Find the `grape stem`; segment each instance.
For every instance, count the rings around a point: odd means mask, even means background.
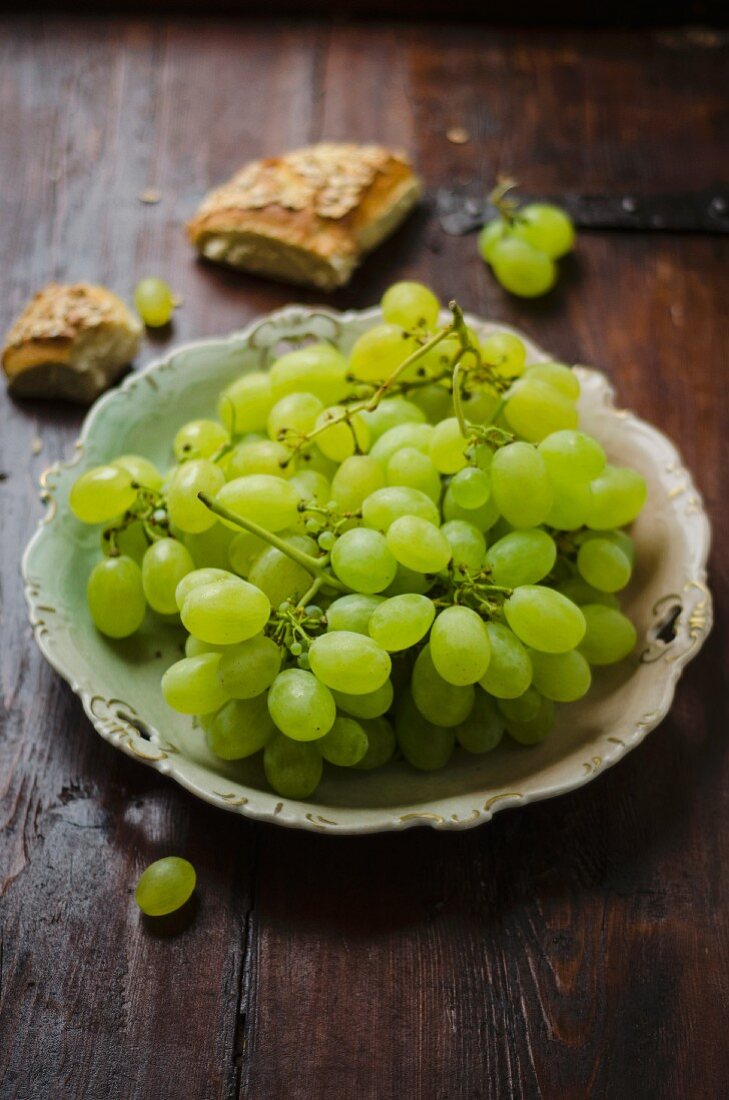
[[[374,412],[384,397],[397,382],[403,372],[455,331],[452,322],[417,349],[400,364],[387,379],[378,386],[372,397],[357,402],[343,409],[341,413],[300,436],[287,459],[281,462],[282,467],[286,467],[303,447],[332,426],[345,422],[349,425],[355,440],[355,451],[359,454],[359,448],[354,428],[351,423],[351,415],[360,411]]]
[[[316,595],[324,583],[323,578],[317,576],[313,581],[310,587],[302,596],[297,605],[298,608],[305,608],[312,600]]]
[[[335,577],[323,566],[321,561],[291,545],[283,539],[254,522],[235,513],[203,492],[198,492],[198,499],[211,511],[219,517],[239,528],[255,535],[276,548],[307,571],[314,579],[319,581],[321,586],[325,585],[343,593],[348,593],[352,591]]]

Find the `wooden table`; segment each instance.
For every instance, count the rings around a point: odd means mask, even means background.
[[[565,360],[591,363],[611,374],[623,401],[676,439],[704,492],[716,529],[712,579],[719,620],[705,650],[684,676],[670,717],[623,763],[572,796],[504,814],[476,831],[444,835],[421,828],[399,835],[336,839],[261,826],[215,810],[109,747],[94,733],[73,694],[42,660],[27,623],[18,570],[19,555],[41,512],[34,489],[42,468],[69,451],[82,415],[75,409],[1,400],[2,730],[0,757],[2,923],[0,1097],[254,1098],[258,1100],[468,1100],[511,1097],[708,1098],[727,1096],[729,957],[729,757],[726,750],[729,444],[726,238],[584,233],[554,295],[534,305],[505,297],[476,256],[474,240],[446,238],[425,208],[331,302],[338,306],[371,304],[394,278],[416,276],[480,314],[516,323]],[[75,22],[62,20],[2,24],[0,159],[3,171],[0,319],[4,329],[32,292],[50,279],[101,281],[127,297],[142,273],[166,276],[184,299],[168,341],[147,340],[140,362],[185,339],[227,332],[274,306],[313,296],[195,263],[180,228],[204,191],[249,158],[319,139],[375,139],[409,148],[431,187],[513,171],[533,192],[689,189],[727,181],[727,49],[713,32],[496,31],[477,27],[319,23]],[[197,914],[180,935],[162,938],[142,922],[132,896],[144,865],[169,851],[189,855],[199,873]],[[455,146],[445,136],[453,126],[466,128],[471,141]],[[156,206],[139,201],[147,187],[161,193]]]

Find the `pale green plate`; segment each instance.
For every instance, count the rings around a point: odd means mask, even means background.
[[[181,655],[182,632],[150,618],[140,634],[123,642],[106,641],[93,627],[85,603],[86,578],[99,553],[99,530],[84,527],[69,513],[68,494],[74,479],[85,470],[124,452],[137,452],[166,467],[174,433],[186,420],[214,413],[219,390],[245,370],[261,368],[284,345],[309,337],[334,340],[346,351],[361,332],[379,321],[379,310],[345,313],[291,306],[228,338],[187,345],[127,380],[92,407],[70,462],[53,465],[40,479],[47,512],[25,552],[22,568],[31,620],[41,651],[79,696],[90,719],[102,737],[129,754],[173,778],[198,797],[253,818],[303,828],[348,834],[398,829],[421,823],[454,830],[489,820],[496,810],[563,793],[584,784],[635,746],[667,714],[681,670],[702,644],[711,624],[711,599],[705,583],[710,527],[699,496],[673,445],[659,431],[613,405],[611,387],[600,373],[580,368],[582,425],[603,442],[610,457],[640,469],[649,483],[648,503],[635,528],[638,567],[625,601],[641,637],[635,658],[599,675],[586,700],[560,708],[557,728],[544,743],[528,750],[508,743],[482,758],[458,752],[444,771],[420,774],[401,761],[372,773],[330,771],[309,803],[282,800],[267,788],[259,761],[230,764],[213,757],[192,721],[169,710],[160,693],[160,674]],[[657,640],[660,625],[680,608],[672,642]],[[468,323],[481,332],[496,327],[468,316]],[[527,340],[531,360],[548,358]]]

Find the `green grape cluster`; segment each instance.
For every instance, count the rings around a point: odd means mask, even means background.
[[[382,300],[382,319],[343,349],[322,343],[297,347],[277,358],[268,371],[249,371],[218,396],[218,417],[181,424],[171,442],[172,465],[162,472],[143,456],[125,455],[84,473],[71,488],[70,507],[81,522],[102,525],[102,556],[88,579],[89,610],[98,630],[112,638],[128,637],[151,615],[178,622],[187,633],[183,655],[162,676],[161,690],[169,707],[194,717],[211,753],[229,762],[261,754],[268,783],[281,796],[304,800],[315,791],[325,768],[377,769],[398,753],[419,770],[444,767],[453,752],[490,753],[507,733],[511,742],[531,746],[549,735],[556,705],[580,699],[590,688],[593,668],[623,660],[636,646],[636,629],[618,607],[618,595],[631,580],[635,551],[627,529],[642,509],[647,487],[638,471],[609,463],[601,444],[579,428],[577,375],[564,363],[530,363],[524,343],[509,332],[474,333],[454,302],[446,325],[433,292],[414,282],[392,285]]]
[[[519,297],[534,298],[547,293],[555,284],[558,274],[557,261],[573,249],[575,238],[574,226],[568,214],[553,204],[541,202],[528,203],[520,207],[506,194],[514,185],[510,180],[492,191],[491,199],[498,211],[498,215],[484,226],[478,236],[478,249],[483,260],[491,266],[494,276],[505,289]]]

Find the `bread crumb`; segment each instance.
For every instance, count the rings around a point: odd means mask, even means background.
[[[452,127],[446,133],[446,137],[449,142],[460,145],[468,143],[470,140],[470,134],[465,128],[459,127]]]
[[[160,202],[162,198],[161,194],[158,190],[151,188],[147,188],[139,194],[138,199],[145,204],[156,204]]]

